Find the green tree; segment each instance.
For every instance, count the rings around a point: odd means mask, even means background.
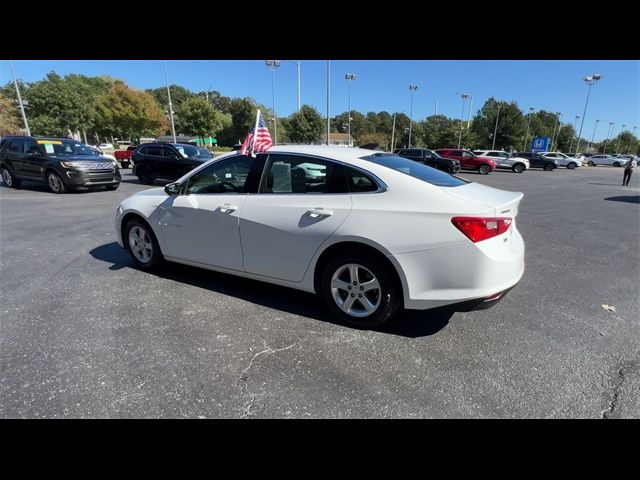
[[[180,113],[181,122],[180,120],[181,129],[186,132],[191,134],[196,135],[202,139],[207,136],[221,129],[221,123],[212,105],[203,97],[195,96],[184,101],[181,106]]]
[[[166,116],[151,94],[144,91],[134,90],[128,87],[124,82],[116,81],[108,91],[97,99],[96,106],[96,118],[99,131],[119,138],[136,140],[144,136],[158,136],[166,132],[168,128],[168,121]]]
[[[485,103],[475,116],[471,127],[471,131],[475,136],[476,143],[475,148],[491,148],[493,143],[493,136],[496,125],[496,119],[498,119],[495,143],[496,149],[513,150],[521,150],[524,141],[526,126],[526,121],[523,113],[515,102],[498,101],[494,97],[490,97]],[[498,115],[498,106],[500,105],[499,117]]]
[[[22,133],[23,123],[19,113],[18,114],[18,109],[11,99],[0,93],[0,137],[12,134],[18,134]]]
[[[419,123],[421,127],[419,130],[422,135],[422,141],[424,145],[431,149],[453,147],[457,146],[460,127],[460,121],[452,119],[440,114],[427,117],[424,121]]]
[[[323,132],[325,127],[322,116],[314,107],[307,105],[303,105],[299,111],[291,115],[287,120],[285,127],[288,133],[288,140],[295,143],[313,143],[319,140]]]

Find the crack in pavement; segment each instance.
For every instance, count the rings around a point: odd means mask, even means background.
[[[620,399],[620,390],[624,381],[627,370],[631,370],[638,366],[640,362],[636,361],[631,361],[622,365],[618,370],[616,380],[612,387],[613,392],[611,400],[609,403],[609,409],[602,412],[602,419],[610,419],[615,418],[616,412]]]
[[[254,355],[249,364],[241,373],[236,382],[237,386],[242,380],[241,391],[241,395],[244,396],[247,394],[247,383],[249,371],[258,357],[265,354],[270,355],[291,349],[301,342],[296,342],[290,345],[278,349],[274,349],[267,346],[266,341],[263,341],[264,349]],[[253,406],[258,395],[250,392],[251,399],[243,409],[243,413],[240,418],[247,418],[251,413],[251,409]]]

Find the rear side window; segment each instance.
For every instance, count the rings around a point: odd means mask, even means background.
[[[13,140],[12,140],[8,148],[9,153],[10,152],[17,153],[21,153],[23,152],[24,140],[20,139],[15,139]]]
[[[360,171],[349,167],[343,166],[342,169],[346,178],[347,183],[350,192],[355,193],[371,192],[376,191],[380,188],[378,185],[371,177]]]
[[[406,174],[436,186],[447,187],[454,187],[471,183],[467,181],[431,167],[392,154],[380,155],[375,154],[360,158]]]
[[[147,148],[146,155],[155,156],[161,156],[161,147],[157,146],[150,146],[148,147]]]

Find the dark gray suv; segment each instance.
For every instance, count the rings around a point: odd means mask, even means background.
[[[109,190],[117,189],[122,179],[117,165],[113,160],[97,155],[92,149],[77,141],[65,138],[52,138],[21,136],[6,136],[0,143],[0,175],[4,184],[9,187],[19,188],[24,180],[46,184],[52,193],[63,193],[70,189],[86,189],[90,187],[104,187]]]

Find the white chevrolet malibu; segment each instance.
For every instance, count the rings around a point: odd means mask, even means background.
[[[350,325],[369,329],[383,323],[401,306],[408,309],[426,309],[448,305],[463,311],[491,307],[519,282],[524,270],[524,244],[515,222],[522,193],[504,191],[474,183],[396,155],[355,148],[312,146],[278,146],[253,158],[236,152],[213,159],[165,187],[142,191],[124,200],[117,208],[116,225],[118,240],[140,268],[152,268],[166,260],[237,275],[320,294],[337,316]]]

